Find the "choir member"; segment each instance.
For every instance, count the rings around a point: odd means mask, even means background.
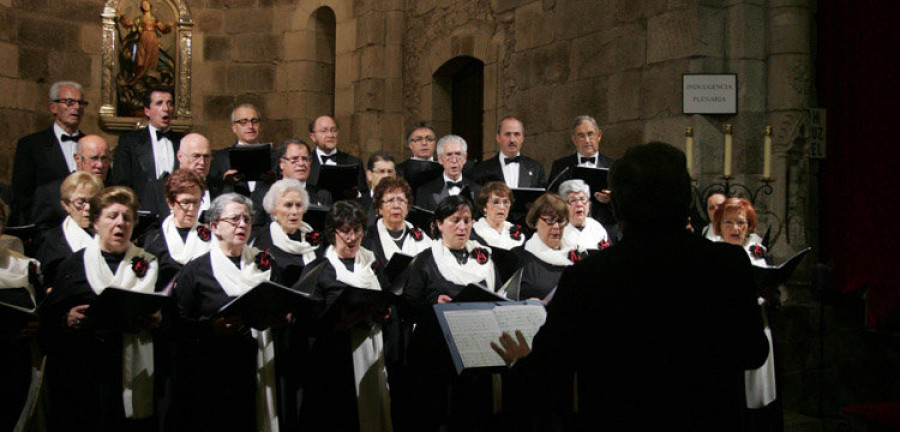
[[[176,430],[241,431],[263,431],[278,430],[279,414],[277,410],[274,344],[269,330],[250,330],[238,316],[219,316],[220,308],[257,285],[271,278],[272,257],[247,245],[252,224],[253,205],[250,199],[237,193],[225,193],[213,200],[207,213],[211,231],[214,236],[209,252],[187,263],[178,276],[173,290],[177,312],[176,333],[176,361],[174,371],[174,425]],[[272,317],[273,324],[286,325],[290,316]]]
[[[161,395],[155,365],[159,358],[154,339],[163,318],[160,311],[133,319],[124,327],[99,318],[91,313],[92,304],[105,289],[113,287],[140,292],[154,292],[159,268],[156,257],[129,242],[139,204],[134,193],[126,187],[117,186],[103,189],[89,201],[90,222],[96,234],[86,246],[68,257],[59,265],[53,288],[41,309],[42,330],[46,337],[48,390],[51,404],[50,430],[139,431],[156,429],[158,414],[156,397]]]
[[[757,226],[755,209],[750,201],[744,198],[728,198],[719,205],[715,212],[714,217],[715,224],[714,229],[715,233],[724,242],[740,246],[745,250],[753,265],[766,266],[766,248],[760,244],[761,239],[755,233]]]
[[[38,327],[37,317],[33,319],[12,320],[0,322],[0,349],[3,353],[0,357],[0,398],[3,402],[0,406],[0,430],[15,430],[21,413],[25,407],[30,387],[34,378],[33,371],[39,369],[41,357],[34,338]],[[0,245],[0,302],[25,307],[35,304],[36,289],[40,288],[39,267],[36,261]],[[0,198],[0,233],[10,215],[9,208]],[[22,420],[22,425],[28,425],[32,417],[28,416]],[[3,308],[4,317],[8,310]]]
[[[507,220],[514,201],[513,192],[504,182],[495,181],[485,184],[478,196],[478,206],[483,209],[484,216],[473,224],[471,239],[491,248],[509,250],[522,245],[525,241],[525,234],[522,226],[508,222]]]
[[[598,221],[591,217],[591,199],[590,186],[580,179],[574,179],[563,182],[559,189],[559,196],[567,203],[569,224],[563,229],[563,238],[565,243],[575,245],[578,249],[587,250],[601,250],[611,245],[610,239],[605,228]]]
[[[382,326],[390,317],[392,310],[368,303],[356,303],[341,295],[348,289],[382,290],[382,284],[376,272],[376,258],[372,252],[361,246],[367,216],[357,201],[337,201],[330,210],[325,220],[325,236],[330,244],[321,260],[325,261],[318,277],[313,297],[318,304],[313,324],[316,336],[312,349],[310,372],[305,390],[302,420],[306,431],[392,431],[391,409],[386,375]]]
[[[174,276],[187,262],[208,252],[210,248],[211,233],[208,227],[199,223],[199,214],[206,185],[204,180],[192,169],[182,168],[174,171],[166,178],[165,199],[170,211],[169,215],[162,222],[161,227],[148,232],[144,239],[143,247],[159,259],[161,277],[158,282],[162,287],[169,283]]]
[[[469,238],[473,222],[474,207],[466,197],[455,195],[444,199],[438,204],[434,216],[437,237],[430,248],[420,253],[410,269],[410,277],[403,295],[412,306],[407,316],[418,323],[412,337],[409,354],[409,373],[413,380],[412,396],[409,401],[417,430],[434,431],[448,427],[452,430],[481,430],[489,425],[492,406],[491,376],[469,370],[457,377],[447,347],[436,321],[432,304],[449,302],[469,284],[481,284],[493,292],[500,286],[499,274],[490,258],[491,250]]]
[[[378,183],[374,190],[373,205],[378,218],[374,224],[368,228],[363,242],[364,246],[375,254],[377,260],[386,265],[395,253],[401,253],[411,256],[416,256],[422,251],[431,247],[431,239],[420,229],[416,228],[409,222],[405,220],[413,199],[412,190],[408,183],[403,179],[397,178],[385,178]]]
[[[103,189],[103,184],[98,177],[84,171],[76,171],[65,178],[60,187],[61,205],[68,215],[61,224],[45,232],[41,246],[35,256],[42,263],[42,272],[47,285],[52,286],[56,273],[56,268],[62,261],[73,253],[83,249],[92,239],[93,235],[90,231],[90,200]],[[43,294],[38,292],[39,298]]]
[[[551,193],[546,193],[535,201],[526,218],[526,223],[537,232],[517,251],[522,258],[524,264],[520,292],[520,298],[536,298],[543,299],[555,288],[563,270],[567,267],[582,259],[584,251],[577,248],[575,244],[569,244],[564,241],[563,230],[568,224],[568,210],[566,202],[556,195]]]

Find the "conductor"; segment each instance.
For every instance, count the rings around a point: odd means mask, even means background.
[[[531,351],[519,331],[514,337],[505,332],[493,347],[512,368],[512,373],[533,380],[559,375],[558,370],[575,370],[578,382],[579,414],[574,429],[647,430],[735,431],[742,430],[743,370],[761,366],[768,352],[759,310],[756,306],[750,264],[740,247],[713,243],[684,231],[691,197],[690,181],[682,152],[663,142],[632,147],[610,170],[613,209],[624,234],[621,242],[565,269],[554,297],[549,304],[546,322],[534,339]]]

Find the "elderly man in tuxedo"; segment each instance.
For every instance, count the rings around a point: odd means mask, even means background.
[[[84,90],[80,84],[72,81],[60,81],[51,85],[49,92],[49,109],[54,117],[54,124],[47,129],[32,134],[20,139],[17,144],[13,167],[12,188],[12,213],[7,225],[12,226],[29,223],[36,189],[42,185],[55,180],[61,181],[72,172],[76,171],[75,153],[78,140],[83,134],[79,129],[88,102],[84,98]]]
[[[121,136],[116,147],[111,182],[115,184],[130,187],[138,197],[144,196],[147,184],[160,178],[178,168],[176,157],[182,135],[171,130],[170,125],[175,109],[172,89],[158,85],[147,90],[143,98],[144,113],[148,120],[147,127],[126,133]]]
[[[361,159],[337,149],[339,138],[339,128],[334,119],[326,115],[318,117],[309,124],[309,137],[312,143],[316,147],[311,159],[309,182],[321,188],[328,188],[328,185],[320,184],[319,180],[320,166],[325,165],[357,165],[357,190],[355,194],[351,191],[345,196],[334,196],[334,200],[349,199],[354,199],[363,194],[368,193],[364,169]]]
[[[495,156],[478,164],[475,170],[475,178],[478,183],[483,184],[492,181],[503,181],[511,188],[543,188],[545,184],[544,168],[540,162],[521,154],[524,141],[524,127],[520,120],[511,116],[506,116],[498,124],[495,138],[500,150]]]
[[[474,203],[482,187],[475,182],[464,177],[463,168],[467,159],[467,143],[463,138],[457,135],[450,134],[443,137],[437,143],[438,160],[444,169],[442,176],[421,186],[416,193],[416,205],[433,212],[442,200],[448,196],[462,194]]]
[[[209,174],[211,163],[211,146],[209,140],[204,136],[198,133],[190,133],[183,137],[176,155],[179,167],[191,169],[201,178],[205,180]],[[153,181],[145,187],[145,195],[139,197],[141,209],[158,216],[160,222],[171,212],[165,197],[165,187],[168,176],[167,174],[159,179]],[[210,191],[207,185],[207,189],[203,191],[203,195],[200,205],[200,214],[207,210],[212,200]]]

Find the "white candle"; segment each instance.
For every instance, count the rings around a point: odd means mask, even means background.
[[[767,180],[771,178],[771,172],[772,140],[771,136],[772,132],[772,126],[766,126],[766,130],[764,138],[764,156],[763,179],[767,179]]]
[[[724,166],[723,173],[724,177],[731,177],[732,159],[732,129],[730,124],[726,124],[725,129],[725,139],[724,162]]]
[[[692,163],[693,159],[693,145],[694,141],[692,133],[692,128],[688,127],[685,134],[686,135],[685,152],[687,169],[689,176],[694,179]]]

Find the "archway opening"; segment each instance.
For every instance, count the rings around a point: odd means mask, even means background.
[[[307,113],[310,118],[325,114],[334,116],[335,98],[336,30],[336,19],[334,11],[328,7],[324,6],[317,9],[312,13],[308,27],[309,39],[312,43],[312,60],[306,77],[304,77],[305,87],[307,91]]]
[[[433,123],[438,132],[448,131],[464,138],[468,144],[468,154],[469,160],[480,160],[483,156],[484,105],[483,101],[484,87],[484,63],[476,58],[467,56],[459,56],[445,62],[433,75],[433,94],[432,101]]]

